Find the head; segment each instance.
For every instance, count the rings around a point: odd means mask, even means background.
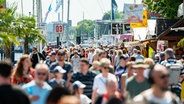
[[[160,59],[161,61],[165,60],[165,54],[166,53],[162,52],[160,54]]]
[[[80,104],[78,99],[74,96],[73,96],[69,90],[65,88],[61,87],[57,87],[53,89],[48,96],[47,101],[46,99],[46,104]],[[68,100],[69,99],[71,100]]]
[[[30,71],[29,70],[31,66],[31,60],[29,55],[22,55],[17,64],[17,66],[13,75],[13,76],[17,78],[21,78],[23,75],[24,70]],[[26,68],[28,69],[23,69]]]
[[[129,58],[125,55],[121,55],[120,58],[120,60],[121,66],[125,67],[126,63],[128,59]]]
[[[165,51],[165,58],[166,60],[170,58],[175,58],[174,52],[172,48],[167,48]]]
[[[62,79],[63,78],[63,74],[67,72],[60,66],[57,66],[54,70],[53,72],[57,80],[58,79]]]
[[[58,61],[65,61],[65,57],[66,53],[65,51],[61,49],[61,50],[58,51]]]
[[[89,60],[85,58],[81,58],[83,59],[80,59],[80,66],[79,66],[81,70],[81,71],[85,71],[89,69]]]
[[[138,52],[138,51],[135,47],[133,50],[133,54],[137,54]]]
[[[52,61],[56,60],[56,52],[54,51],[52,51],[49,55],[50,60]]]
[[[78,52],[76,51],[74,51],[74,56],[77,57],[78,56]]]
[[[112,48],[109,52],[110,55],[113,55],[114,54],[114,50]]]
[[[35,47],[33,47],[32,50],[33,53],[36,53],[37,52],[37,48]]]
[[[102,73],[107,74],[109,73],[109,71],[111,63],[109,59],[105,58],[104,58],[100,61],[100,65]]]
[[[79,81],[75,81],[73,84],[73,90],[75,95],[78,94],[79,95],[83,94],[83,89],[87,86],[85,85]]]
[[[167,69],[163,66],[159,64],[157,64],[152,68],[154,69],[150,70],[149,74],[149,78],[148,79],[150,83],[152,86],[153,87],[154,87],[161,90],[161,91],[165,91],[168,90],[169,82],[169,73]]]
[[[48,73],[48,69],[49,69],[47,65],[43,63],[40,63],[36,65],[35,70],[35,79],[36,83],[41,84],[43,84],[47,77]]]
[[[137,74],[137,76],[143,76],[144,78],[144,70],[150,66],[146,64],[145,65],[144,60],[140,59],[137,59],[135,63],[132,67],[136,70]]]
[[[117,50],[117,55],[120,56],[123,54],[122,50]]]
[[[131,61],[135,62],[136,60],[137,59],[133,56],[131,56],[130,58],[130,62]]]
[[[10,82],[10,78],[13,68],[12,63],[10,61],[6,60],[7,61],[0,61],[0,85],[7,84],[11,83]]]
[[[100,70],[100,62],[98,61],[94,61],[92,64],[91,70],[94,71]]]
[[[98,54],[98,60],[101,61],[101,59],[105,58],[106,56],[106,52],[102,50],[100,50]]]
[[[126,68],[128,71],[128,73],[132,73],[131,72],[133,73],[134,69],[132,67],[134,64],[135,63],[130,61],[126,63]]]
[[[152,69],[155,64],[154,60],[150,58],[146,58],[144,61],[144,65],[145,64],[149,65],[149,69]]]
[[[118,83],[116,79],[112,79],[108,78],[106,82],[106,86],[107,94],[111,96],[114,96],[116,91],[117,91],[118,87]]]

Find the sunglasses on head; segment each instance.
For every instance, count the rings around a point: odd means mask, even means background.
[[[162,79],[169,78],[169,74],[162,74],[164,75],[160,75],[161,80]]]
[[[39,76],[43,75],[41,76],[44,76],[48,73],[45,73],[37,72],[37,75]]]

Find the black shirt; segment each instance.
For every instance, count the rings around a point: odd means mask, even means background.
[[[79,81],[87,86],[84,88],[84,94],[90,98],[91,98],[92,94],[92,90],[94,79],[96,75],[96,74],[90,71],[87,71],[89,72],[85,75],[84,75],[80,72],[78,72],[74,74],[73,75],[70,81],[72,83],[76,82],[74,81]]]
[[[4,85],[0,86],[0,104],[30,104],[30,102],[27,95],[26,94],[23,90],[17,87],[9,85]]]

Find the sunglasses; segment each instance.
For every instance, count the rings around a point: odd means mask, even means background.
[[[169,74],[162,74],[164,75],[160,75],[161,80],[162,79],[169,78]]]
[[[110,67],[104,67],[104,69],[110,69]]]
[[[43,75],[41,76],[46,76],[47,73],[43,73],[39,72],[36,74],[39,76]]]
[[[66,54],[60,54],[59,52],[58,56],[64,56]]]

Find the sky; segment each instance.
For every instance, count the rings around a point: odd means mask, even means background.
[[[110,10],[111,8],[111,0],[70,0],[70,20],[72,20],[72,25],[75,26],[78,24],[76,23],[83,20],[83,13],[84,15],[84,19],[89,19],[94,20],[101,19],[104,13]],[[23,11],[24,15],[29,15],[29,12],[33,13],[32,12],[32,1],[34,0],[23,0]],[[53,4],[52,8],[53,8],[51,12],[50,12],[48,16],[47,23],[57,21],[58,19],[57,13],[54,12],[55,5],[55,0],[52,1],[54,1]],[[52,0],[42,0],[42,17],[44,20],[45,15]],[[126,3],[134,3],[134,0],[116,0],[118,6],[118,10],[121,11],[123,11],[123,4]],[[22,8],[21,7],[21,0],[7,0],[8,4],[15,3],[16,3],[18,8],[17,11],[19,13],[21,13]],[[64,22],[66,22],[67,18],[67,4],[68,0],[64,0]],[[136,3],[141,3],[142,0],[136,0]]]

